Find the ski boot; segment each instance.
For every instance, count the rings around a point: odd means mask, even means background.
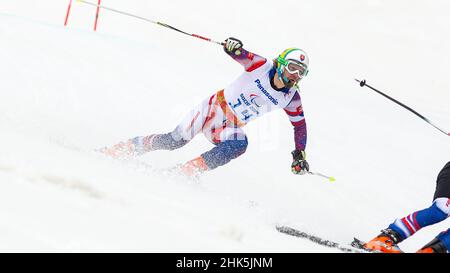
[[[397,245],[401,240],[401,236],[395,231],[391,229],[388,228],[381,231],[381,234],[365,244],[363,247],[369,251],[375,251],[385,253],[403,253],[403,252]]]
[[[449,251],[444,244],[444,243],[437,238],[434,238],[433,240],[416,252],[417,253],[449,253]]]
[[[177,167],[179,173],[193,179],[198,178],[200,174],[208,170],[209,170],[209,168],[206,163],[203,157],[201,156],[200,156],[196,158],[185,163]]]

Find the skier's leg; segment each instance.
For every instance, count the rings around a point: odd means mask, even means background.
[[[211,170],[223,165],[227,164],[227,163],[245,153],[248,145],[248,141],[247,137],[243,131],[239,128],[231,128],[227,127],[221,134],[223,140],[217,144],[214,148],[200,155],[204,158],[209,170]]]
[[[214,95],[207,99],[206,99],[200,104],[188,113],[183,120],[172,132],[165,134],[158,134],[145,137],[142,140],[144,152],[156,150],[174,150],[182,147],[195,137],[204,127],[206,122],[212,119],[215,115],[214,100],[216,95]]]
[[[448,217],[450,213],[449,209],[450,205],[450,162],[448,162],[441,171],[438,176],[437,181],[437,185],[434,197],[436,202],[438,202],[442,210],[447,212]],[[417,252],[424,253],[450,253],[450,228],[446,231],[442,232],[435,238],[431,242],[426,245],[420,250]]]
[[[418,253],[449,253],[450,251],[450,229],[446,229],[448,230],[442,232],[435,238],[426,245],[419,250]]]
[[[138,156],[150,151],[159,150],[175,150],[185,145],[197,134],[201,132],[204,122],[211,114],[211,104],[213,97],[206,99],[200,104],[188,113],[183,120],[172,132],[164,134],[154,134],[146,136],[139,136],[116,144],[110,148],[104,148],[99,151],[115,158],[124,158]]]
[[[413,213],[405,217],[397,219],[387,228],[394,230],[400,235],[400,242],[411,236],[424,227],[438,223],[448,218],[450,214],[449,202],[449,198],[437,198],[430,207]]]
[[[438,223],[448,218],[450,214],[450,161],[444,167],[439,174],[437,180],[437,185],[433,203],[430,207],[413,213],[405,217],[397,219],[386,229],[379,235],[366,244],[366,247],[373,249],[377,249],[381,244],[385,244],[386,240],[391,242],[395,245],[408,238],[424,227]]]
[[[174,150],[182,147],[189,142],[189,141],[182,138],[178,132],[177,128],[170,133],[162,134],[153,134],[148,136],[140,137],[136,137],[132,139],[132,141],[136,149],[136,154],[140,155],[144,153],[156,150]]]
[[[220,137],[221,140],[216,142],[216,146],[212,149],[202,154],[198,157],[184,164],[181,170],[187,175],[192,176],[205,171],[214,169],[218,167],[226,164],[232,160],[245,153],[248,143],[246,135],[240,128],[234,128],[226,127],[215,138],[217,141]]]
[[[424,227],[438,223],[448,218],[450,214],[449,202],[450,202],[448,198],[437,198],[430,207],[413,213],[405,217],[397,219],[385,229],[376,237],[367,243],[364,247],[374,250],[378,250],[384,252],[392,252],[391,249],[395,251],[400,251],[397,246],[397,244],[408,238]]]

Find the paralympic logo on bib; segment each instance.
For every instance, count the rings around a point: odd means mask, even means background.
[[[251,95],[250,93],[250,102],[254,105],[259,108],[260,107],[261,107],[260,103],[259,105],[257,99],[258,98],[260,97],[258,96],[257,95],[252,93]]]

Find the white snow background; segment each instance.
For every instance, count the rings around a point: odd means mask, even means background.
[[[244,127],[250,141],[247,152],[227,165],[205,174],[197,183],[178,177],[167,177],[146,167],[163,168],[187,161],[213,147],[201,134],[181,150],[154,152],[128,162],[113,160],[95,152],[99,148],[136,136],[171,131],[188,111],[204,98],[225,87],[243,71],[242,67],[226,55],[220,46],[181,34],[160,26],[101,9],[97,32],[92,31],[96,8],[74,1],[67,28],[63,24],[69,0],[0,0],[0,252],[69,252],[336,252],[332,249],[276,232],[275,225],[287,225],[346,245],[355,236],[365,240],[371,239],[395,219],[431,205],[437,174],[450,158],[450,139],[409,112],[365,87],[361,88],[354,79],[361,79],[413,108],[444,128],[450,131],[450,40],[449,1],[328,0],[242,1],[173,0],[167,1],[103,0],[102,4],[221,41],[231,36],[242,40],[246,49],[272,59],[287,47],[300,47],[307,51],[310,58],[310,73],[301,83],[301,94],[308,127],[307,155],[312,170],[335,176],[333,184],[317,176],[295,176],[290,171],[293,130],[283,110],[271,113]],[[400,245],[407,252],[415,251],[448,226],[448,220],[422,230]]]

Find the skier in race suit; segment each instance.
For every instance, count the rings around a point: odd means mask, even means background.
[[[274,60],[270,60],[245,50],[241,41],[234,38],[227,38],[224,43],[224,51],[245,68],[245,72],[227,87],[213,94],[195,107],[173,131],[163,134],[154,134],[146,136],[139,136],[119,143],[109,148],[102,148],[102,152],[115,158],[124,158],[136,156],[155,150],[175,150],[185,145],[201,132],[214,145],[212,149],[189,161],[179,167],[180,172],[189,176],[196,176],[203,172],[212,170],[227,163],[243,154],[246,150],[248,143],[247,137],[242,128],[248,123],[269,112],[278,109],[284,110],[293,126],[294,132],[295,149],[292,153],[293,161],[291,169],[294,174],[303,174],[309,170],[305,152],[307,137],[307,129],[298,87],[299,81],[308,74],[309,58],[303,50],[296,48],[289,48],[284,51]]]
[[[380,232],[382,233],[364,245],[366,249],[389,253],[402,253],[397,244],[408,238],[424,227],[438,223],[445,220],[449,217],[450,213],[450,162],[448,162],[438,174],[436,190],[434,195],[432,205],[428,208],[414,212],[405,217],[397,219],[385,229]],[[433,240],[416,252],[420,253],[450,253],[450,228],[438,234]]]

